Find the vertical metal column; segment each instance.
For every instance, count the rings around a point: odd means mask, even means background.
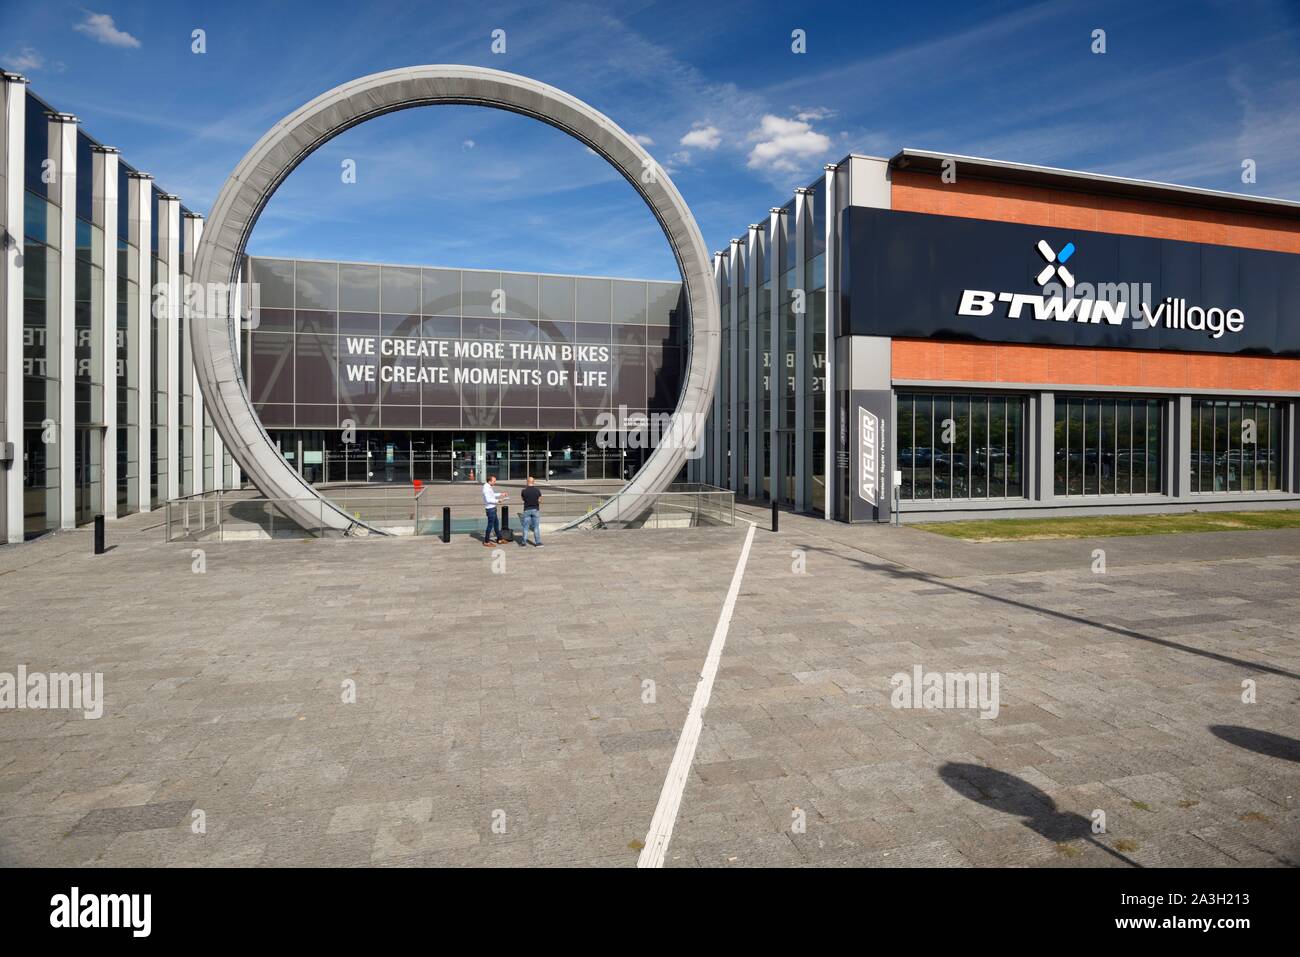
[[[794,506],[798,512],[808,511],[807,487],[809,482],[808,467],[809,451],[806,438],[809,430],[810,412],[807,401],[807,381],[811,359],[808,348],[808,298],[805,254],[808,211],[812,190],[805,187],[795,188],[795,288],[802,294],[793,302],[796,307],[802,299],[802,308],[794,310],[795,326],[795,459]]]
[[[1281,417],[1281,424],[1284,431],[1283,461],[1279,463],[1279,468],[1286,467],[1286,471],[1283,475],[1279,484],[1281,489],[1293,493],[1300,493],[1300,442],[1300,401],[1282,402]]]
[[[233,292],[233,300],[230,304],[230,313],[234,327],[236,360],[242,364],[242,354],[244,343],[243,331],[244,283],[248,281],[247,260],[241,273],[241,282],[237,284]],[[230,488],[236,490],[242,488],[242,469],[232,455],[231,460],[231,477]],[[210,316],[207,321],[223,321]],[[224,474],[224,460],[221,466]],[[345,464],[345,481],[347,469]]]
[[[137,304],[137,345],[135,360],[138,365],[137,386],[137,437],[138,462],[137,491],[139,512],[152,511],[151,474],[153,457],[152,438],[152,413],[153,395],[156,385],[153,380],[152,368],[151,314],[153,298],[153,271],[151,253],[152,210],[151,205],[152,176],[133,170],[129,175],[130,238],[135,244],[139,296]]]
[[[722,438],[723,416],[723,401],[720,375],[718,385],[715,390],[712,413],[712,423],[709,429],[710,439],[709,455],[710,467],[710,484],[724,488],[725,478],[723,471],[724,453],[724,443]],[[714,280],[721,300],[721,285],[724,280],[724,253],[719,251],[714,254]],[[724,362],[726,357],[719,357]]]
[[[205,411],[203,398],[194,369],[192,348],[183,351],[186,360],[180,373],[184,381],[188,383],[191,396],[191,442],[193,475],[192,490],[195,495],[208,491],[204,465],[206,438],[204,430]],[[201,217],[187,211],[183,213],[181,228],[183,229],[185,253],[182,273],[192,279],[194,272],[194,261],[201,238],[203,222]],[[187,337],[192,338],[194,334],[194,323],[201,321],[189,308],[191,298],[186,289],[182,288],[178,290],[179,307],[184,311]],[[214,488],[218,484],[214,473]]]
[[[48,157],[53,166],[54,185],[60,207],[59,226],[58,380],[59,388],[57,435],[57,456],[59,472],[59,512],[61,529],[73,529],[76,523],[75,424],[75,371],[76,325],[75,321],[76,233],[76,140],[77,118],[71,114],[48,112],[49,138]]]
[[[731,239],[729,250],[729,268],[726,280],[729,286],[729,302],[727,314],[721,318],[729,325],[729,355],[721,358],[728,364],[728,400],[729,450],[726,463],[728,476],[727,488],[740,492],[743,467],[741,460],[740,389],[739,296],[739,274],[743,253],[740,239]]]
[[[164,259],[165,275],[156,281],[166,283],[165,337],[165,370],[167,394],[166,451],[167,457],[167,486],[159,492],[169,501],[180,497],[183,477],[184,457],[181,445],[181,419],[180,318],[180,198],[170,194],[161,194],[159,201],[159,247]]]
[[[103,498],[101,510],[106,520],[115,520],[118,516],[117,434],[118,338],[118,260],[117,251],[119,224],[118,187],[119,168],[118,151],[110,146],[92,146],[94,161],[95,223],[103,230],[104,242],[101,300],[103,305],[102,336],[103,363],[102,374],[103,391],[102,418],[104,429],[102,448],[102,480]]]
[[[761,270],[758,265],[762,260],[760,224],[750,224],[747,233],[747,278],[748,366],[746,374],[748,389],[748,416],[744,427],[749,437],[748,464],[749,480],[744,493],[751,499],[759,499],[761,489],[761,471],[760,466],[762,439],[759,427],[761,404],[760,384],[762,380],[762,367],[757,328],[758,294],[761,284]]]
[[[823,476],[824,492],[824,520],[833,521],[837,492],[835,481],[835,454],[838,423],[838,407],[835,376],[837,335],[839,323],[838,256],[839,248],[838,181],[836,164],[826,164],[824,168],[825,218],[825,268],[825,345],[823,398],[825,411],[823,428],[824,462]]]
[[[1023,451],[1025,459],[1021,469],[1032,469],[1032,476],[1026,476],[1025,488],[1027,497],[1031,497],[1043,503],[1050,503],[1055,495],[1055,392],[1040,392],[1036,401],[1030,400],[1031,419],[1024,431],[1029,447]]]
[[[772,257],[770,299],[769,402],[770,411],[769,430],[769,469],[771,496],[774,501],[780,501],[783,469],[780,442],[780,420],[783,395],[784,363],[781,346],[781,317],[780,302],[785,246],[783,217],[786,211],[782,208],[771,207],[770,217],[768,255]]]
[[[0,238],[3,263],[0,269],[0,447],[12,451],[12,459],[0,463],[0,543],[21,543],[24,538],[23,480],[24,456],[23,427],[23,301],[24,283],[23,264],[26,79],[17,73],[0,72]]]
[[[1192,396],[1182,395],[1173,399],[1169,404],[1171,423],[1172,453],[1170,457],[1172,482],[1167,493],[1172,497],[1179,499],[1188,499],[1190,492],[1191,461],[1191,428]]]

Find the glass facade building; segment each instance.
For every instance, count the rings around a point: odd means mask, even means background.
[[[968,286],[984,280],[964,259],[980,259],[980,236],[1005,245],[1005,225],[1067,227],[1080,248],[1114,249],[1119,270],[1172,283],[1180,296],[1235,295],[1268,334],[1277,293],[1300,278],[1300,249],[1295,242],[1299,204],[905,150],[891,159],[849,155],[714,255],[722,311],[722,370],[701,456],[689,466],[691,480],[727,486],[746,496],[826,518],[852,522],[1244,507],[1296,507],[1300,497],[1296,449],[1300,362],[1300,321],[1284,307],[1277,316],[1279,347],[1231,349],[1166,333],[1157,350],[1118,334],[1088,336],[1037,327],[955,325],[959,302],[939,292],[940,226],[958,236],[955,269]],[[1116,240],[1130,236],[1183,242],[1162,252],[1167,262]],[[1006,273],[1008,283],[1026,283],[1030,302],[1043,259]],[[1229,257],[1258,248],[1279,256],[1239,267]],[[926,277],[903,287],[889,284],[892,274]],[[955,182],[944,178],[945,168],[966,170]]]
[[[167,271],[184,256],[173,220],[193,215],[120,158],[117,153],[82,130],[76,117],[59,111],[30,90],[22,76],[0,73],[3,114],[0,143],[3,172],[2,226],[6,235],[21,236],[20,254],[6,255],[0,292],[4,331],[0,346],[0,544],[90,522],[98,513],[110,518],[156,507],[178,491],[169,484],[174,476],[194,489],[199,481],[176,433],[180,423],[168,406],[170,396],[193,388],[192,369],[185,354],[172,355],[184,317],[178,278]]]
[[[478,270],[248,257],[244,273],[258,300],[243,329],[244,377],[258,415],[290,463],[312,482],[451,481],[486,473],[506,478],[624,479],[639,469],[646,450],[601,441],[599,433],[609,422],[634,424],[674,412],[681,390],[688,317],[681,283]]]

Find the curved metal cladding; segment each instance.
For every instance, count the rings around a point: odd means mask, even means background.
[[[581,101],[549,85],[521,76],[484,68],[459,65],[411,66],[363,77],[326,92],[279,122],[248,152],[224,185],[208,218],[196,257],[194,280],[202,290],[237,282],[243,253],[256,220],[277,187],[307,156],[333,137],[372,117],[411,107],[441,104],[477,105],[509,111],[541,120],[579,139],[612,164],[643,197],[666,234],[684,279],[690,311],[690,343],[684,387],[674,414],[674,422],[690,423],[693,436],[711,401],[719,368],[720,312],[707,249],[693,215],[675,187],[640,144],[608,118]],[[324,498],[281,457],[255,413],[243,383],[236,345],[239,313],[231,308],[228,315],[209,316],[193,334],[194,362],[204,399],[215,427],[241,468],[267,498],[286,499],[285,512],[300,525],[344,531],[361,524]],[[583,520],[626,519],[649,505],[646,493],[663,490],[680,471],[688,452],[679,441],[657,447],[634,478],[613,499]]]

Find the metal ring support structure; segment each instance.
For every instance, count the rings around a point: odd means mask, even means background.
[[[720,359],[720,307],[707,250],[695,219],[670,179],[635,139],[596,109],[559,89],[523,76],[466,65],[420,65],[364,76],[328,91],[287,116],[261,138],[230,175],[211,209],[196,256],[194,280],[202,291],[238,283],[243,253],[258,217],[282,181],[315,150],[339,134],[373,117],[412,107],[445,104],[473,105],[503,110],[538,119],[575,137],[615,167],[643,198],[662,227],[681,271],[690,311],[690,338],[684,387],[673,416],[675,435],[698,438],[715,389]],[[239,310],[196,323],[192,336],[194,365],[206,406],[216,430],[243,471],[266,497],[283,501],[286,514],[299,525],[346,532],[364,525],[330,502],[282,458],[256,414],[242,378],[236,342],[239,326]],[[688,442],[659,443],[637,474],[611,499],[579,522],[625,522],[648,508],[653,494],[667,488],[686,460]]]

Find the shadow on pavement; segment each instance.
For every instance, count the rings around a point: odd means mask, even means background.
[[[1237,747],[1267,756],[1300,763],[1300,742],[1292,738],[1270,732],[1233,725],[1214,725],[1209,727],[1209,731],[1222,740]]]
[[[1026,827],[1043,837],[1057,843],[1083,839],[1134,868],[1141,866],[1115,849],[1094,839],[1091,820],[1077,813],[1059,811],[1051,798],[1037,787],[1011,774],[984,766],[957,762],[947,762],[939,768],[939,777],[957,793],[985,806],[1020,818]]]
[[[890,563],[874,562],[837,553],[834,549],[811,545],[799,545],[803,550],[821,552],[842,560],[891,577],[919,582],[982,598],[1073,623],[1095,628],[1119,635],[1254,671],[1300,680],[1300,675],[1280,668],[1229,656],[1135,631],[1121,626],[1097,621],[953,583],[930,574]]]

